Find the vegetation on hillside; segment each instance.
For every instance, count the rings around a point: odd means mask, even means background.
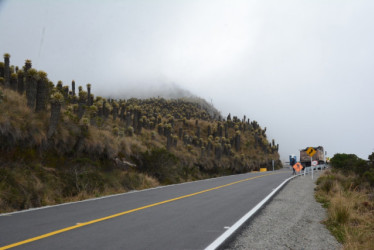
[[[353,154],[335,154],[331,160],[332,170],[326,172],[317,180],[316,199],[322,203],[328,210],[328,217],[324,222],[333,235],[342,243],[345,249],[374,249],[374,156],[373,152],[369,157],[369,161],[362,160]]]
[[[0,211],[7,211],[57,203],[84,198],[165,184],[175,183],[229,174],[243,173],[265,167],[270,167],[273,159],[276,168],[280,167],[278,148],[274,141],[269,142],[266,135],[266,128],[262,128],[256,121],[229,115],[224,119],[213,107],[199,99],[188,98],[167,100],[162,98],[134,99],[108,99],[92,94],[90,83],[84,88],[72,81],[71,87],[65,85],[60,81],[55,84],[48,79],[47,73],[33,68],[30,60],[26,60],[25,65],[20,69],[9,64],[10,55],[4,54],[4,62],[0,64]]]

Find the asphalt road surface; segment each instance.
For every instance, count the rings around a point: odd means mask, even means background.
[[[280,170],[273,172],[251,173],[217,178],[133,192],[80,202],[60,205],[14,213],[0,215],[0,249],[7,249],[13,247],[17,249],[179,249],[204,249],[265,197],[275,188],[292,174],[290,170]]]

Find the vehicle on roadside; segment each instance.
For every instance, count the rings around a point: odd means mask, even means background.
[[[325,166],[325,152],[323,147],[321,146],[317,146],[319,147],[311,147],[313,148],[315,149],[316,153],[313,155],[312,160],[313,161],[317,161],[318,163],[319,164],[315,167],[318,168],[324,168]],[[311,165],[311,158],[308,154],[307,151],[310,147],[306,147],[305,149],[300,150],[300,162],[303,166],[303,168],[312,166]]]
[[[295,155],[289,155],[289,162],[290,166],[292,166],[296,164],[297,162],[297,156]]]

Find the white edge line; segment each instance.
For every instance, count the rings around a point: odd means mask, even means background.
[[[216,249],[223,243],[239,228],[251,217],[272,197],[282,186],[292,179],[300,175],[296,175],[289,178],[284,181],[275,189],[259,203],[246,214],[241,218],[232,226],[226,231],[207,247],[206,246],[205,250],[214,250]]]
[[[187,184],[197,182],[209,181],[222,178],[232,176],[236,176],[256,173],[260,173],[258,172],[246,172],[248,173],[239,174],[235,175],[221,176],[213,178],[199,180],[193,181],[174,184],[168,185],[159,186],[152,188],[145,189],[139,190],[131,190],[127,192],[109,195],[103,196],[96,198],[91,198],[83,200],[71,202],[62,203],[60,204],[43,206],[41,207],[31,208],[23,210],[5,213],[0,213],[0,217],[3,216],[9,216],[15,214],[30,212],[38,210],[46,209],[51,208],[68,205],[73,204],[86,202],[99,200],[118,196],[126,195],[134,193],[143,192],[158,189],[175,186]]]

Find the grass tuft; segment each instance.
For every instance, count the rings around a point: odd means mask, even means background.
[[[374,249],[374,200],[370,198],[374,192],[373,188],[363,183],[359,185],[357,183],[358,176],[352,174],[346,175],[339,171],[326,171],[317,181],[317,185],[315,195],[317,201],[322,203],[327,209],[328,218],[323,222],[338,241],[342,243],[345,249]]]

